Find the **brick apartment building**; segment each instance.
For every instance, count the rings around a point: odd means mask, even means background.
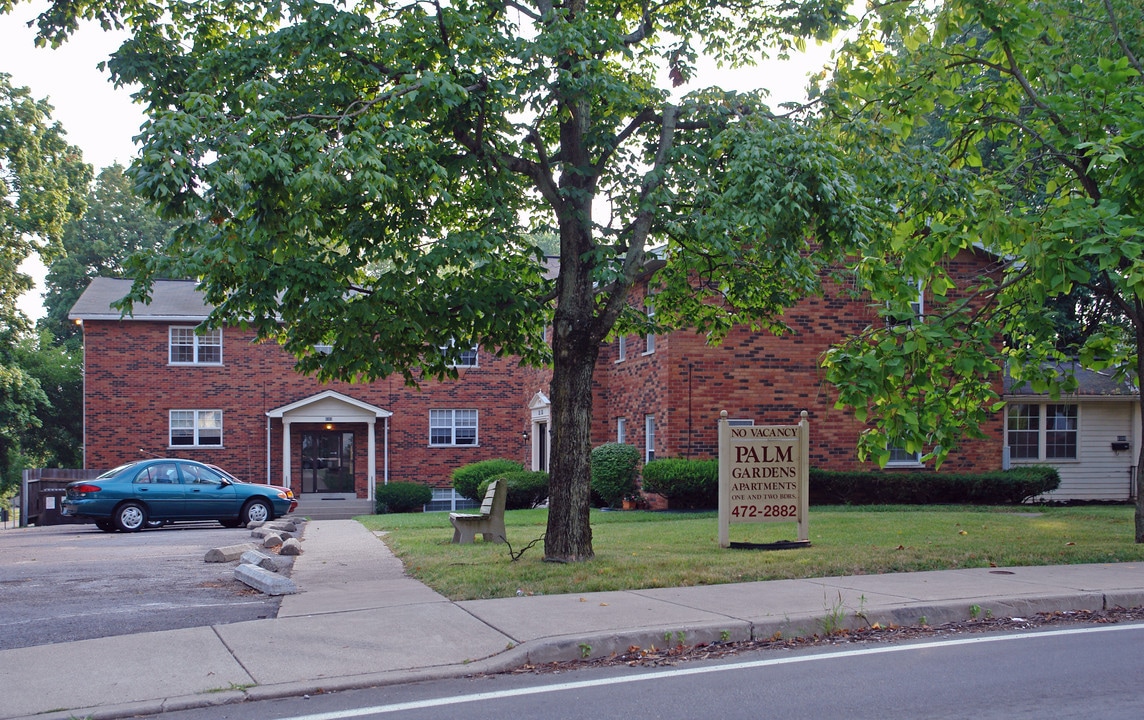
[[[453,507],[450,474],[459,465],[496,457],[512,458],[536,469],[547,469],[550,371],[520,368],[514,358],[499,358],[478,348],[466,355],[457,380],[425,382],[420,389],[409,388],[396,376],[366,384],[322,383],[293,371],[293,360],[278,345],[254,342],[252,333],[230,327],[199,336],[193,330],[209,313],[192,281],[159,281],[153,289],[153,301],[124,319],[110,304],[125,295],[131,281],[96,277],[68,316],[83,325],[85,354],[84,409],[86,468],[107,468],[148,455],[177,455],[214,463],[247,480],[288,485],[305,500],[308,496],[372,499],[374,483],[417,480],[435,488],[434,509]],[[779,338],[737,327],[720,346],[710,346],[690,330],[649,337],[629,336],[603,347],[595,380],[593,439],[596,444],[619,441],[639,446],[645,457],[713,457],[716,450],[716,420],[723,409],[733,418],[760,424],[794,424],[801,410],[810,412],[812,466],[835,469],[856,467],[855,444],[862,425],[834,407],[832,394],[819,377],[818,358],[832,343],[875,322],[875,315],[862,301],[828,289],[826,296],[804,300],[783,317],[793,332]],[[1003,415],[984,429],[991,439],[971,442],[942,466],[954,471],[997,469],[1002,464]],[[920,468],[915,457],[895,455],[895,468]],[[976,267],[988,260],[969,252],[968,263]]]

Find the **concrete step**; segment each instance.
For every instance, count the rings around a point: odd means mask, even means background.
[[[299,501],[293,515],[304,517],[314,520],[349,519],[359,515],[373,514],[375,510],[374,502],[367,499],[337,499],[310,498],[302,496]]]

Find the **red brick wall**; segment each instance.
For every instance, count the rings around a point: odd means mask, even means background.
[[[266,412],[330,389],[394,413],[388,422],[389,479],[448,487],[453,468],[483,459],[506,457],[531,465],[529,400],[539,391],[548,392],[550,372],[520,368],[515,358],[499,358],[481,351],[478,368],[461,369],[458,381],[426,382],[420,390],[407,388],[398,376],[367,384],[321,383],[293,372],[291,358],[276,345],[254,344],[252,335],[234,328],[224,331],[222,366],[172,366],[168,364],[168,322],[85,321],[85,467],[105,469],[147,454],[181,456],[216,463],[247,480],[282,482],[282,421],[270,422],[269,450]],[[646,339],[629,335],[626,360],[617,363],[615,342],[602,348],[594,386],[593,444],[615,441],[617,417],[627,417],[627,442],[644,451],[646,415],[656,418],[656,457],[713,457],[717,451],[716,424],[720,411],[761,424],[793,424],[805,408],[811,424],[811,463],[817,467],[835,469],[859,467],[854,448],[862,426],[848,414],[833,408],[834,394],[821,380],[820,355],[838,338],[861,331],[876,318],[870,307],[835,290],[796,305],[784,318],[792,332],[780,337],[736,327],[721,346],[709,346],[693,332],[683,331],[657,337],[655,353],[645,354]],[[170,409],[223,410],[223,448],[168,448]],[[429,447],[429,409],[479,409],[479,445],[474,447]],[[1003,418],[999,415],[983,429],[990,439],[970,442],[953,453],[942,469],[961,471],[996,469],[1001,465]],[[359,497],[367,493],[367,430],[355,424],[355,472]],[[955,277],[970,277],[992,261],[984,255],[965,253],[948,267]],[[294,489],[300,490],[300,442],[305,426],[291,426]],[[383,479],[386,423],[377,421],[377,480]]]
[[[515,359],[480,352],[479,367],[461,369],[457,381],[424,383],[420,390],[406,387],[398,376],[367,384],[321,383],[292,371],[292,359],[276,345],[253,344],[253,335],[236,329],[224,330],[222,366],[173,366],[168,364],[168,327],[177,323],[85,321],[85,465],[89,468],[107,468],[145,456],[140,451],[157,455],[174,455],[216,463],[244,479],[261,482],[268,478],[267,411],[330,389],[394,413],[389,420],[390,479],[448,487],[452,470],[461,465],[498,456],[529,463],[531,446],[522,434],[530,429],[529,401],[537,391],[548,388],[547,372],[519,368]],[[223,410],[223,448],[168,447],[169,411],[173,409]],[[429,447],[429,409],[479,409],[479,444],[474,447]],[[367,492],[367,431],[365,425],[337,426],[355,431],[355,472],[359,497]],[[282,482],[282,424],[276,419],[270,425],[269,476],[274,483]],[[291,425],[293,484],[300,483],[300,437],[306,426]],[[385,420],[376,422],[378,482],[384,473]]]
[[[801,410],[808,410],[811,433],[811,464],[824,469],[872,469],[873,463],[859,463],[855,450],[858,436],[864,427],[849,413],[834,409],[836,394],[823,380],[819,366],[822,354],[841,337],[859,333],[878,318],[867,303],[828,286],[823,296],[810,298],[791,308],[783,318],[791,332],[779,337],[737,326],[720,346],[708,346],[703,337],[686,330],[657,338],[655,355],[642,356],[642,339],[629,335],[627,359],[617,363],[617,343],[603,347],[596,380],[593,433],[593,444],[616,441],[616,418],[628,417],[627,442],[644,450],[644,415],[656,415],[656,457],[714,458],[717,454],[717,420],[724,409],[731,418],[753,419],[756,424],[797,424]],[[941,469],[952,471],[989,471],[1001,467],[1003,419],[999,413],[982,429],[989,437],[985,440],[968,441],[948,458]],[[953,277],[964,280],[980,272],[992,260],[978,253],[964,253],[947,268]]]

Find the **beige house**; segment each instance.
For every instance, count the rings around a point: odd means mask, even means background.
[[[1079,383],[1076,392],[1054,399],[1043,393],[1033,393],[1028,385],[1017,386],[1009,380],[1006,385],[1006,436],[1005,459],[1006,467],[1035,464],[1055,466],[1062,481],[1059,489],[1039,499],[1053,501],[1085,500],[1092,501],[1125,501],[1134,498],[1138,487],[1135,475],[1140,453],[1141,421],[1139,410],[1139,392],[1131,381],[1114,379],[1111,372],[1093,372],[1078,368],[1072,369]]]

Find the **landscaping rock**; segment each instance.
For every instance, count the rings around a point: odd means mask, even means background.
[[[257,566],[243,563],[237,566],[234,571],[234,578],[268,595],[282,595],[298,593],[297,587],[293,581],[288,578]]]
[[[205,562],[210,563],[215,563],[230,562],[239,559],[244,552],[252,550],[256,547],[250,543],[216,548],[207,551],[204,558]]]
[[[290,538],[285,540],[280,549],[278,554],[285,556],[297,556],[303,553],[300,541],[296,538]]]
[[[255,549],[251,549],[241,555],[240,562],[260,567],[273,572],[278,572],[279,568],[278,561],[271,555],[259,551]]]

